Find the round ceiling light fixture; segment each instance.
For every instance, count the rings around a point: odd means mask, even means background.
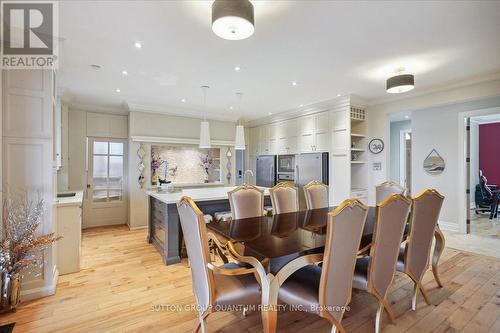
[[[229,40],[240,40],[250,37],[254,32],[254,5],[248,0],[215,0],[212,5],[212,29],[215,34],[221,38]]]
[[[386,82],[386,89],[387,93],[402,93],[407,92],[413,89],[414,89],[414,75],[412,74],[399,74],[397,75],[389,78]]]

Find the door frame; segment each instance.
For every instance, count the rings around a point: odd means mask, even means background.
[[[407,188],[406,179],[405,177],[406,173],[406,142],[405,135],[408,133],[412,133],[411,127],[410,129],[406,129],[400,130],[399,155],[399,182],[402,187]]]
[[[468,197],[466,192],[469,186],[468,177],[470,172],[468,163],[466,163],[467,145],[469,139],[467,135],[466,124],[467,119],[472,117],[496,114],[500,114],[500,107],[495,107],[491,108],[488,108],[462,112],[459,112],[457,121],[458,123],[458,158],[459,164],[458,162],[459,189],[461,189],[458,194],[458,216],[459,220],[458,222],[459,232],[463,234],[467,234],[469,230],[468,226],[470,222],[469,218],[470,208],[470,200]]]
[[[125,214],[124,219],[122,224],[128,224],[129,215],[128,210],[129,201],[128,192],[128,140],[121,138],[98,137],[88,136],[86,139],[86,175],[84,209],[83,208],[84,213],[83,222],[86,227],[93,227],[93,225],[89,225],[89,223],[85,223],[90,216],[91,206],[95,205],[99,208],[110,208],[124,206]],[[89,179],[92,177],[91,172],[93,169],[90,164],[90,155],[93,154],[93,142],[96,141],[118,142],[123,143],[123,184],[122,200],[113,202],[93,202],[92,190],[89,186]]]

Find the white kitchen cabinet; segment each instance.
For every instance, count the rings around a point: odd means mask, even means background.
[[[258,135],[259,143],[258,155],[263,155],[270,154],[269,128],[270,129],[269,125],[264,125],[259,127]]]
[[[278,123],[275,123],[268,125],[268,131],[269,145],[269,149],[268,153],[271,154],[277,154],[279,149],[278,148],[278,136],[279,138],[278,131]]]
[[[300,118],[300,136],[298,142],[300,152],[329,151],[329,141],[330,137],[329,132],[329,112],[324,112],[314,115]]]
[[[54,145],[54,149],[55,157],[54,155],[55,165],[56,169],[59,170],[62,165],[62,111],[61,100],[58,96],[55,101],[54,106]]]
[[[61,237],[57,243],[57,265],[59,272],[61,275],[80,271],[81,240],[82,220],[82,203],[83,193],[79,190],[74,197],[64,198],[58,199],[57,208],[57,236]]]

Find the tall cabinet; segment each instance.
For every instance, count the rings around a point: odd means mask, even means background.
[[[31,199],[43,198],[46,206],[40,229],[40,233],[53,233],[56,229],[56,219],[54,201],[57,188],[56,171],[57,166],[55,113],[57,108],[56,93],[55,72],[51,70],[2,70],[2,190],[4,197],[10,193],[26,193]],[[43,252],[44,265],[40,270],[39,275],[26,275],[23,280],[21,296],[24,300],[54,294],[57,280],[57,271],[55,263],[55,247],[51,247]]]
[[[255,158],[260,155],[280,155],[319,152],[329,152],[330,205],[336,205],[348,198],[357,198],[366,204],[367,200],[368,178],[367,159],[367,126],[365,109],[349,95],[347,97],[333,101],[328,105],[323,105],[314,112],[301,116],[296,113],[290,114],[290,119],[272,122],[249,128],[249,159],[248,167],[255,172]]]

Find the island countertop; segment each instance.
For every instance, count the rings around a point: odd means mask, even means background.
[[[181,191],[172,193],[151,191],[147,191],[146,194],[157,199],[162,202],[168,204],[172,204],[177,202],[184,196],[189,196],[196,202],[217,200],[228,199],[227,193],[235,189],[237,186],[227,186],[225,187],[204,188],[184,189]],[[269,188],[259,187],[260,189],[264,190],[264,195],[269,195]]]

